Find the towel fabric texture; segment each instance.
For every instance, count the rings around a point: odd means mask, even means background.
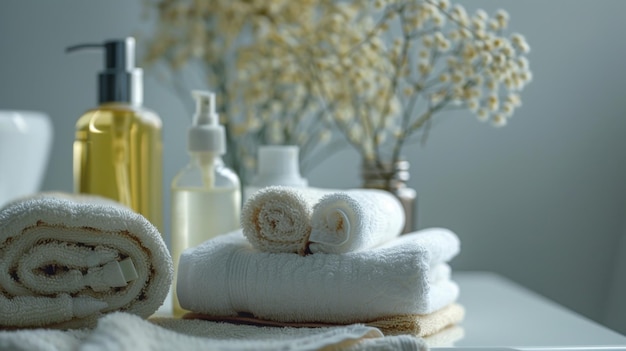
[[[432,335],[423,338],[424,342],[428,345],[429,348],[450,348],[454,347],[457,342],[461,340],[465,337],[465,331],[463,327],[459,325],[452,325]]]
[[[400,201],[392,194],[384,190],[364,189],[329,194],[325,195],[313,208],[311,220],[311,233],[309,237],[310,244],[309,248],[312,253],[346,253],[371,248],[397,237],[401,233],[405,223],[405,215]]]
[[[10,328],[47,326],[65,328],[93,326],[101,314],[114,311],[124,311],[148,318],[161,305],[168,292],[173,273],[171,258],[158,230],[142,216],[112,201],[93,196],[52,193],[45,193],[17,200],[0,209],[0,316],[0,327]]]
[[[327,192],[321,189],[313,188],[301,188],[277,186],[271,186],[255,192],[243,205],[241,215],[241,223],[244,234],[253,246],[261,251],[278,253],[283,252],[304,255],[307,249],[308,241],[311,230],[310,221],[314,204],[318,202]]]
[[[448,327],[460,322],[464,317],[465,310],[460,304],[453,303],[439,310],[429,314],[423,315],[402,315],[387,317],[363,323],[364,325],[377,328],[385,335],[400,335],[404,334],[413,335],[419,337],[426,337],[434,334]],[[196,319],[220,322],[263,326],[286,327],[304,327],[308,328],[321,327],[329,327],[333,325],[326,323],[316,323],[278,322],[259,319],[249,315],[241,315],[230,317],[219,317],[193,313],[189,313],[184,316],[185,319]]]
[[[317,328],[267,328],[243,325],[235,325],[197,320],[159,319],[148,321],[127,313],[116,312],[102,317],[94,330],[83,329],[66,331],[37,329],[8,332],[0,332],[0,350],[31,351],[107,351],[130,350],[138,351],[205,350],[225,351],[238,350],[283,350],[287,351],[326,350],[375,350],[424,351],[428,349],[423,340],[407,335],[384,337],[378,329],[361,325],[352,325],[339,327]]]
[[[445,307],[432,313],[424,315],[404,315],[388,317],[365,323],[366,325],[378,328],[386,335],[395,335],[408,334],[423,337],[431,336],[448,327],[457,324],[463,320],[465,313],[465,309],[460,305],[455,302]]]
[[[340,192],[315,188],[294,188],[278,186],[273,186],[262,189],[251,196],[243,205],[241,221],[244,234],[254,247],[261,251],[279,253],[296,253],[303,255],[309,250],[313,253],[346,253],[370,248],[395,238],[401,233],[405,219],[404,211],[398,199],[389,192],[373,189],[355,189]]]
[[[458,297],[458,286],[443,273],[444,279],[430,281],[432,269],[454,257],[460,250],[459,238],[448,229],[432,228],[405,235],[373,249],[343,254],[319,254],[300,256],[292,254],[259,252],[253,248],[240,231],[221,236],[184,251],[180,258],[177,289],[179,301],[183,308],[198,313],[214,316],[236,316],[240,313],[249,313],[260,319],[283,322],[319,322],[339,324],[359,323],[399,315],[429,314],[453,303]]]

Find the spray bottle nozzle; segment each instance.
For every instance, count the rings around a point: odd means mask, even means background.
[[[193,90],[192,95],[196,101],[196,111],[193,122],[193,125],[218,125],[218,116],[216,112],[215,94],[211,92],[198,90]]]
[[[196,101],[196,112],[193,118],[193,122],[189,132],[189,142],[188,147],[190,151],[201,151],[214,152],[220,154],[224,154],[226,150],[225,135],[224,127],[219,124],[218,114],[216,112],[215,94],[211,92],[198,90],[193,90],[192,95]]]

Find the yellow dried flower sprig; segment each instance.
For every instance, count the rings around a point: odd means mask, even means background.
[[[521,103],[519,93],[532,78],[526,56],[530,47],[522,34],[504,35],[509,25],[509,16],[503,9],[490,16],[481,9],[470,15],[460,4],[452,4],[447,0],[218,0],[153,0],[148,3],[158,11],[157,28],[146,57],[147,63],[164,61],[171,70],[177,70],[192,61],[199,62],[206,69],[206,83],[220,94],[220,110],[226,119],[231,152],[231,164],[240,171],[253,169],[256,146],[265,143],[300,145],[304,163],[323,145],[333,145],[332,131],[336,131],[363,156],[365,161],[378,166],[397,161],[407,140],[429,126],[429,122],[444,109],[461,108],[471,111],[481,121],[490,121],[496,126],[503,126]]]

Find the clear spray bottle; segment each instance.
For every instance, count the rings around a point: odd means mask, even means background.
[[[196,111],[188,136],[188,151],[192,161],[174,177],[171,187],[171,246],[175,272],[177,272],[180,255],[187,248],[196,246],[218,235],[227,233],[240,227],[241,191],[240,181],[235,172],[225,166],[221,157],[226,151],[225,129],[219,123],[218,115],[215,111],[215,94],[203,91],[193,91],[192,95],[196,101]],[[174,281],[173,307],[175,315],[179,316],[184,313],[178,302],[176,291],[176,275]]]

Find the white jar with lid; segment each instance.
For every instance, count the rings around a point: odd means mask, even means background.
[[[302,177],[299,170],[299,147],[291,145],[266,145],[259,147],[258,154],[258,161],[257,174],[249,185],[245,187],[243,197],[244,202],[255,192],[260,189],[269,186],[278,185],[294,187],[308,187],[308,180]]]

